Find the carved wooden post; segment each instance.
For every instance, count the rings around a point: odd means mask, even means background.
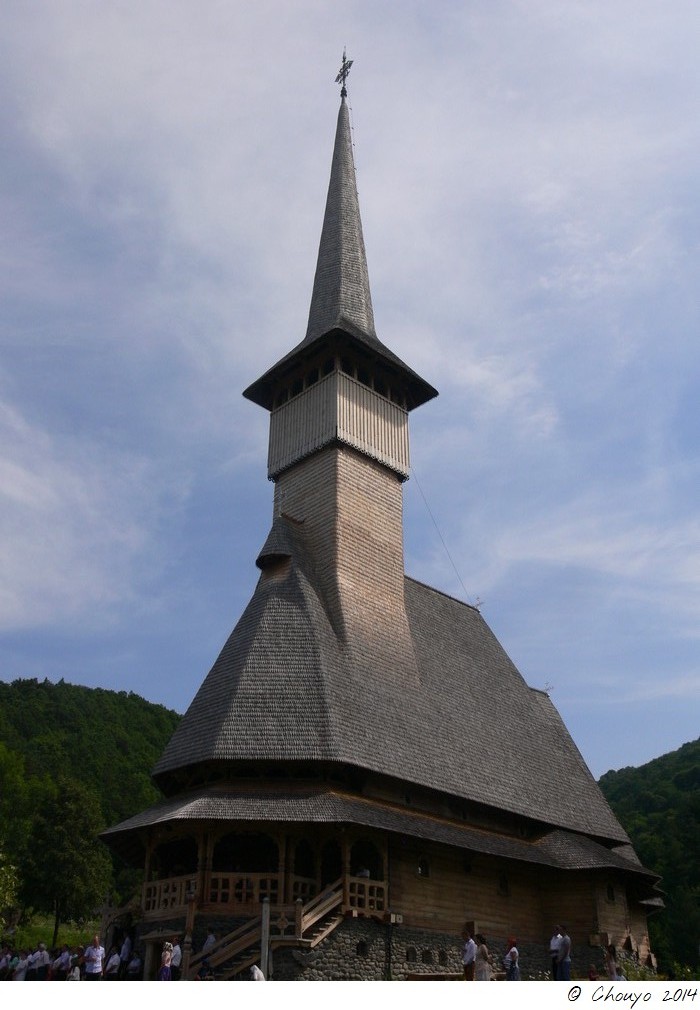
[[[343,831],[342,846],[343,888],[343,912],[350,908],[350,871],[351,845],[346,833]]]
[[[196,907],[196,885],[192,886],[194,882],[190,881],[187,892],[187,905],[185,931],[182,950],[182,964],[181,979],[189,979],[190,960],[192,953],[192,937]]]
[[[280,904],[286,904],[291,894],[288,895],[288,889],[291,891],[287,875],[287,837],[286,833],[282,832],[278,834],[278,879],[281,885],[278,891]]]
[[[270,904],[269,897],[265,896],[262,903],[261,942],[261,969],[267,981],[269,974],[269,956],[270,934]]]
[[[295,904],[295,935],[297,939],[301,939],[303,935],[303,902],[301,898],[297,898]]]

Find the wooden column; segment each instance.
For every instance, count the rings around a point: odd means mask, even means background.
[[[268,897],[264,897],[262,904],[261,945],[261,968],[266,980],[269,978],[270,930],[270,902]]]
[[[349,885],[351,854],[351,845],[350,840],[345,832],[343,832],[341,843],[342,869],[343,873],[343,907],[345,911],[350,905]]]
[[[282,884],[280,895],[280,904],[286,904],[291,898],[291,891],[290,884],[287,873],[287,850],[288,838],[285,832],[278,836],[278,872],[281,878]]]

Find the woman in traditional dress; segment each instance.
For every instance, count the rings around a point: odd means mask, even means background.
[[[158,973],[157,980],[168,981],[172,980],[171,969],[172,945],[169,941],[164,944],[161,960],[161,965]]]
[[[485,938],[482,934],[478,933],[475,937],[477,947],[475,959],[475,980],[488,981],[492,979],[492,973],[490,963],[490,957]]]

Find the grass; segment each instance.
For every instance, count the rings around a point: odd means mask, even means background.
[[[53,935],[54,924],[53,918],[36,915],[28,923],[16,926],[11,933],[6,931],[1,939],[3,943],[7,942],[16,949],[26,949],[35,950],[39,943],[43,942],[50,948]],[[100,931],[100,919],[92,921],[63,924],[59,927],[57,942],[59,948],[66,944],[72,948],[79,945],[84,946],[90,942],[95,933]]]

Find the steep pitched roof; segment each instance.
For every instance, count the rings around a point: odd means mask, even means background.
[[[547,694],[529,688],[476,609],[413,580],[405,579],[406,608],[419,672],[419,685],[403,683],[401,656],[394,666],[358,652],[335,637],[304,543],[304,528],[278,516],[274,524],[280,528],[267,539],[276,558],[282,548],[289,561],[263,574],[249,604],[153,772],[167,792],[173,771],[212,762],[297,761],[344,763],[558,827],[622,843],[629,841],[607,804]]]
[[[348,327],[360,337],[370,342],[376,340],[376,335],[365,250],[357,191],[348,106],[343,96],[339,109],[329,185],[306,334],[304,343],[311,343],[318,337],[336,328],[344,329]]]
[[[270,410],[277,380],[295,360],[315,350],[330,334],[361,347],[364,352],[382,361],[400,375],[407,388],[409,409],[423,403],[437,395],[437,391],[379,340],[376,333],[357,190],[348,107],[343,96],[338,115],[331,170],[306,334],[302,341],[245,390],[243,396]]]

